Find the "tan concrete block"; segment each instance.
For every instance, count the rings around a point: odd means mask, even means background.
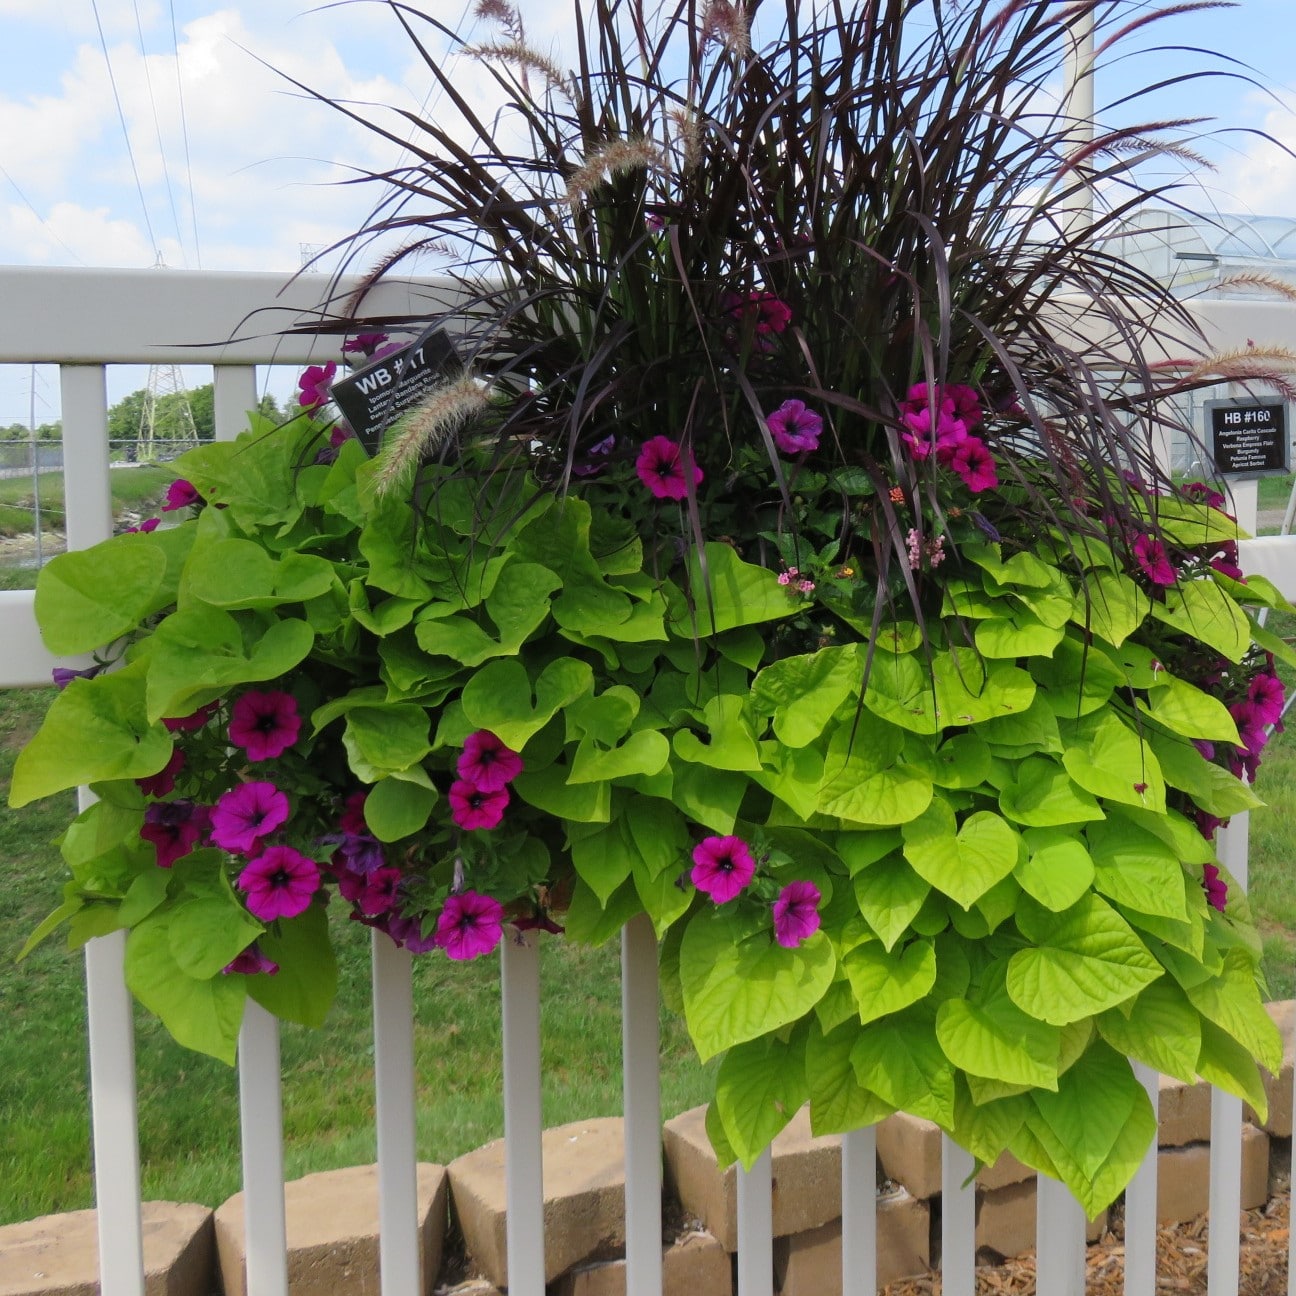
[[[1283,1060],[1281,1069],[1277,1077],[1262,1069],[1261,1074],[1268,1098],[1268,1118],[1262,1124],[1249,1104],[1244,1109],[1244,1119],[1258,1125],[1273,1137],[1288,1138],[1292,1137],[1293,1063],[1296,1058],[1296,1001],[1289,1000],[1266,1004],[1267,1009],[1283,1037]]]
[[[919,1201],[902,1190],[877,1199],[878,1287],[901,1279],[927,1273],[930,1261],[930,1207],[927,1201]],[[790,1236],[776,1254],[776,1286],[781,1296],[842,1296],[842,1222],[840,1217],[822,1226]]]
[[[773,1188],[772,1200],[774,1235],[780,1237],[817,1227],[841,1214],[841,1141],[839,1136],[816,1137],[811,1133],[808,1107],[802,1107],[774,1141],[771,1147]],[[664,1132],[667,1183],[690,1215],[700,1221],[731,1253],[737,1249],[736,1202],[736,1178],[733,1166],[720,1170],[705,1129],[705,1107],[698,1107],[667,1122]]]
[[[1160,1147],[1178,1147],[1193,1143],[1210,1141],[1211,1086],[1204,1082],[1189,1085],[1178,1079],[1161,1075],[1159,1079],[1158,1108],[1159,1127],[1158,1140]]]
[[[1036,1172],[1031,1168],[1025,1165],[1009,1152],[1004,1152],[993,1165],[984,1168],[977,1176],[977,1185],[989,1193],[1028,1180],[1033,1180]]]
[[[896,1112],[879,1123],[876,1128],[877,1153],[883,1172],[889,1180],[904,1186],[911,1196],[925,1200],[938,1196],[941,1190],[941,1130],[933,1122],[902,1112]]]
[[[977,1203],[976,1248],[987,1248],[1008,1259],[1034,1249],[1036,1237],[1037,1199],[1037,1179],[1035,1171],[1024,1168],[1029,1178],[992,1190],[979,1189]],[[1104,1210],[1095,1219],[1087,1221],[1086,1236],[1089,1242],[1098,1241],[1106,1227],[1108,1216]]]
[[[599,1118],[546,1130],[542,1137],[546,1283],[579,1264],[616,1253],[624,1247],[624,1125],[620,1118]],[[453,1207],[473,1265],[499,1287],[507,1287],[505,1150],[502,1138],[457,1159],[448,1166]]]
[[[1183,1221],[1204,1213],[1209,1206],[1210,1145],[1198,1143],[1179,1148],[1161,1149],[1158,1158],[1157,1217],[1160,1222]],[[1252,1125],[1244,1125],[1242,1133],[1242,1209],[1253,1209],[1263,1205],[1268,1197],[1269,1137]]]
[[[334,1296],[342,1290],[350,1296],[379,1296],[379,1211],[377,1167],[370,1165],[312,1174],[284,1185],[289,1296]],[[421,1162],[417,1168],[417,1215],[420,1245],[421,1291],[431,1293],[440,1266],[447,1221],[447,1175],[442,1166]],[[246,1279],[243,1193],[238,1193],[216,1211],[216,1246],[225,1296],[246,1296]]]
[[[694,1232],[681,1237],[663,1250],[662,1296],[732,1296],[733,1282],[731,1258],[719,1241],[708,1232]],[[618,1259],[586,1266],[580,1266],[559,1277],[550,1289],[551,1296],[626,1296],[626,1260]]]
[[[0,1296],[99,1296],[99,1265],[96,1210],[83,1210],[0,1227]],[[142,1234],[147,1296],[206,1296],[214,1275],[213,1213],[203,1205],[145,1201],[142,1207]]]

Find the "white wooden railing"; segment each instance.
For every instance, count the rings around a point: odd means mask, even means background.
[[[257,364],[299,364],[335,354],[335,342],[280,335],[288,325],[318,319],[328,284],[321,277],[301,277],[288,286],[277,276],[0,268],[0,363],[48,362],[60,365],[68,547],[86,548],[111,534],[105,367],[110,364],[200,364],[213,366],[217,437],[233,438],[257,398]],[[85,951],[102,1296],[144,1296],[133,1036],[130,1003],[123,979],[123,933],[90,940]],[[419,1274],[415,1179],[415,1094],[410,957],[376,932],[372,945],[382,1296],[421,1296],[433,1276]],[[629,924],[622,939],[627,1296],[661,1296],[661,1133],[656,942],[646,918]],[[536,947],[510,940],[501,944],[508,1263],[511,1296],[543,1296],[539,979]],[[275,1019],[249,999],[239,1049],[248,1296],[288,1296],[278,1027]],[[1210,1296],[1235,1296],[1238,1290],[1242,1104],[1217,1090],[1212,1102]],[[876,1296],[875,1138],[870,1128],[844,1137],[842,1160],[844,1296]],[[1037,1201],[1037,1289],[1042,1296],[1076,1296],[1084,1291],[1084,1216],[1068,1192],[1041,1176]],[[972,1296],[975,1285],[975,1193],[970,1156],[946,1140],[943,1154],[942,1273],[945,1296]],[[774,1296],[771,1162],[767,1151],[751,1172],[738,1174],[738,1283],[740,1296]],[[36,634],[31,592],[0,592],[0,688],[46,685],[55,664]],[[1126,1193],[1125,1273],[1128,1296],[1155,1296],[1156,1146]],[[1202,318],[1220,348],[1242,347],[1247,336],[1290,342],[1296,338],[1296,308],[1227,302],[1203,305]],[[444,284],[420,282],[385,285],[369,305],[376,315],[427,313],[448,299]],[[1246,885],[1247,816],[1237,816],[1220,847],[1233,874]],[[1296,595],[1296,557],[1269,546],[1255,561]],[[1143,1067],[1139,1074],[1156,1109],[1157,1075]],[[1288,1294],[1296,1296],[1296,1265],[1290,1265]]]

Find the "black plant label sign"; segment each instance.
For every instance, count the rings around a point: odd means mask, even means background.
[[[384,433],[400,416],[419,403],[433,387],[462,370],[462,363],[448,334],[440,326],[433,326],[407,346],[334,382],[330,389],[331,397],[370,456],[378,451]]]

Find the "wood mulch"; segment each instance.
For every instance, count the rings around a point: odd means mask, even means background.
[[[1241,1246],[1240,1296],[1287,1296],[1290,1193],[1276,1194],[1264,1207],[1244,1213]],[[1203,1216],[1190,1221],[1162,1226],[1158,1231],[1157,1293],[1184,1293],[1206,1296],[1208,1218]],[[1112,1229],[1088,1249],[1085,1296],[1124,1296],[1124,1248],[1121,1222],[1116,1220]],[[976,1272],[976,1296],[1033,1296],[1036,1291],[1034,1252],[1000,1264],[979,1266]],[[942,1282],[938,1273],[895,1283],[884,1288],[885,1296],[939,1296]]]

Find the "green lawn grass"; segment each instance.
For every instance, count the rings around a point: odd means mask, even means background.
[[[115,517],[127,510],[143,512],[155,511],[175,475],[159,465],[141,465],[112,471],[109,475]],[[0,535],[9,536],[31,533],[33,529],[35,499],[31,477],[0,479]],[[65,525],[63,473],[41,473],[39,480],[42,530],[61,531]]]

